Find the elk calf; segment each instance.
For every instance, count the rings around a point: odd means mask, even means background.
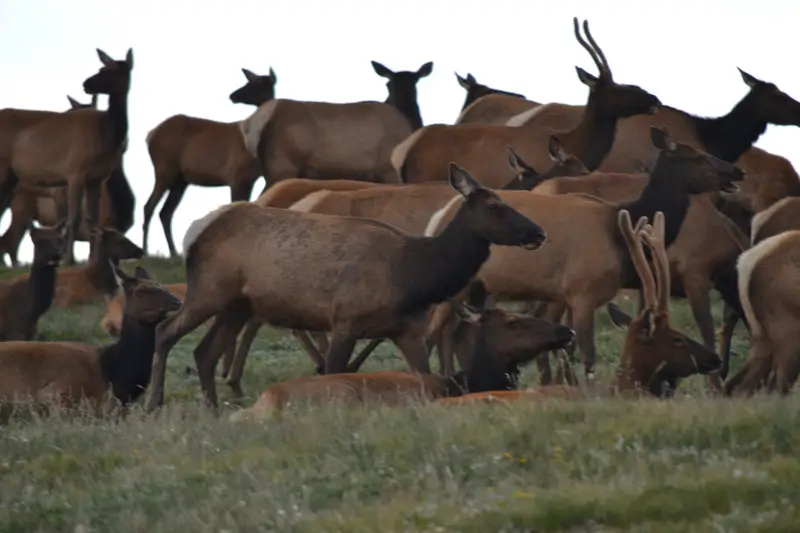
[[[156,325],[170,312],[180,307],[181,301],[154,281],[144,268],[136,267],[135,277],[131,277],[115,266],[127,299],[120,341],[105,347],[99,347],[73,342],[0,342],[0,401],[7,404],[31,396],[36,403],[50,403],[54,401],[64,406],[75,406],[82,400],[87,400],[98,410],[102,405],[102,400],[110,387],[114,398],[124,406],[136,400],[149,384]]]
[[[265,418],[293,403],[306,402],[325,404],[333,401],[353,405],[373,400],[394,405],[413,398],[433,399],[460,395],[470,392],[507,390],[515,387],[520,368],[543,350],[562,347],[574,340],[574,332],[566,327],[529,316],[508,312],[498,308],[478,310],[450,300],[459,319],[469,323],[476,333],[468,369],[447,377],[403,372],[381,372],[358,374],[349,373],[299,378],[273,385],[264,392],[253,407],[233,414],[232,420]]]
[[[124,292],[120,292],[117,296],[110,300],[108,304],[106,313],[100,321],[100,327],[112,337],[119,337],[122,330],[122,326],[126,301]],[[176,283],[163,286],[171,293],[182,301],[184,300],[186,292],[186,283]]]

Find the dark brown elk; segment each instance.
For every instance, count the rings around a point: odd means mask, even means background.
[[[0,282],[0,341],[29,340],[36,334],[38,319],[50,309],[54,297],[56,280],[56,271],[63,252],[64,231],[66,227],[66,221],[55,227],[29,228],[34,247],[33,258],[29,275],[24,278]]]
[[[364,190],[342,191],[316,191],[289,208],[296,211],[339,216],[353,216],[381,221],[412,235],[422,236],[431,222],[432,215],[459,196],[447,182],[432,182],[424,184],[399,186],[386,185]],[[578,159],[567,155],[558,142],[550,143],[551,154],[554,164],[547,172],[540,174],[521,159],[513,150],[509,149],[509,163],[516,174],[507,185],[508,190],[528,189],[552,176],[580,174],[588,172]],[[251,320],[246,327],[233,361],[223,360],[222,372],[235,395],[241,396],[241,379],[247,354],[262,322],[257,320]],[[323,371],[327,339],[324,333],[317,331],[314,337],[319,346],[314,346],[306,332],[294,331],[295,335],[304,347],[316,365],[318,373]],[[356,371],[360,365],[379,344],[381,340],[376,338],[360,351],[354,363],[348,367],[348,371]],[[440,346],[438,351],[440,359],[439,371],[445,375],[455,371],[449,359],[443,359],[444,349]]]
[[[75,342],[0,342],[0,403],[11,403],[16,398],[31,397],[37,403],[48,405],[54,402],[69,407],[77,406],[84,400],[100,411],[104,405],[104,398],[109,389],[115,400],[125,406],[136,400],[149,384],[156,326],[170,312],[180,308],[181,301],[154,281],[143,267],[136,267],[135,277],[129,277],[116,266],[127,301],[120,340],[103,348]]]
[[[325,374],[344,372],[358,338],[390,338],[399,348],[412,370],[430,374],[425,338],[426,314],[430,307],[461,292],[489,256],[490,244],[538,249],[547,238],[540,227],[504,203],[495,192],[480,186],[464,169],[452,164],[450,185],[465,198],[465,204],[448,228],[435,238],[414,237],[376,220],[302,213],[237,202],[221,207],[193,223],[184,238],[184,248],[187,252],[187,294],[182,309],[159,326],[152,389],[148,395],[147,408],[152,409],[162,404],[166,356],[177,341],[213,315],[218,318],[195,351],[197,368],[207,401],[216,406],[214,372],[220,353],[233,342],[251,316],[277,327],[311,331],[331,331],[332,335],[326,358]]]
[[[421,125],[416,88],[417,82],[432,72],[433,65],[430,61],[415,72],[394,72],[377,62],[372,62],[376,74],[387,78],[388,97],[385,103],[370,101],[343,104],[277,99],[261,105],[255,113],[241,123],[241,130],[247,150],[259,159],[268,187],[289,177],[328,179],[346,176],[359,180],[395,183],[399,181],[390,161],[391,150]]]
[[[239,122],[226,123],[179,114],[166,119],[148,133],[146,140],[155,175],[153,190],[145,203],[143,217],[143,248],[148,254],[148,239],[150,223],[155,210],[162,197],[168,194],[159,214],[171,257],[176,257],[178,253],[173,240],[171,225],[173,216],[189,185],[208,187],[229,187],[231,201],[249,200],[255,183],[262,173],[258,162],[245,147],[239,129]],[[274,99],[277,78],[272,70],[268,76],[259,76],[246,69],[242,69],[248,82],[229,96],[232,102],[257,106]]]
[[[263,418],[279,412],[289,403],[308,402],[319,404],[327,404],[332,401],[351,405],[375,401],[388,404],[395,404],[414,399],[432,399],[457,396],[467,393],[490,390],[507,390],[517,387],[516,379],[521,368],[543,350],[564,346],[574,338],[574,332],[566,327],[531,317],[498,309],[480,310],[452,301],[457,316],[474,330],[475,338],[471,346],[470,367],[451,376],[442,376],[401,372],[349,373],[310,377],[302,377],[273,385],[264,392],[253,407],[238,412],[231,416],[233,420]]]
[[[589,53],[599,69],[599,76],[595,77],[578,67],[578,77],[590,90],[588,101],[579,123],[573,127],[564,129],[532,126],[517,127],[480,124],[432,125],[417,131],[396,147],[392,154],[392,163],[404,183],[414,183],[444,180],[443,167],[449,160],[467,166],[481,182],[491,187],[500,186],[494,181],[502,176],[506,163],[506,146],[512,146],[527,161],[536,168],[543,168],[547,165],[549,136],[556,136],[563,144],[567,152],[580,158],[589,170],[596,170],[613,146],[618,119],[645,113],[653,113],[661,103],[657,98],[637,86],[616,84],[603,53],[593,39],[585,22],[584,29],[588,43],[582,38],[577,17],[574,21],[576,39]]]
[[[612,299],[635,275],[616,221],[618,212],[624,208],[637,218],[643,216],[652,217],[657,210],[666,213],[666,246],[671,245],[678,236],[689,208],[691,195],[730,189],[744,177],[738,168],[684,144],[673,142],[664,130],[651,128],[652,142],[662,151],[640,196],[633,202],[614,204],[589,195],[550,195],[511,191],[498,191],[500,197],[521,212],[536,218],[549,234],[548,244],[536,253],[522,257],[511,248],[493,248],[490,257],[477,274],[498,301],[525,301],[535,299],[564,305],[570,310],[587,378],[592,379],[594,375],[595,349],[594,338],[595,310]],[[452,217],[460,202],[446,207],[447,213],[433,215],[441,221],[425,233],[434,236]],[[441,327],[441,322],[430,326],[435,330]]]
[[[116,61],[98,48],[97,53],[103,65],[99,72],[83,81],[84,90],[89,94],[109,94],[109,110],[81,109],[52,116],[25,129],[16,136],[12,147],[10,172],[0,178],[0,210],[7,208],[11,202],[18,182],[42,186],[67,186],[69,223],[64,261],[68,264],[74,264],[73,244],[80,226],[83,196],[86,192],[89,218],[98,220],[101,185],[121,163],[122,155],[127,145],[128,125],[127,103],[133,65],[133,52],[129,49],[125,60]]]
[[[126,304],[125,293],[120,291],[119,294],[109,301],[106,312],[100,322],[100,327],[112,337],[119,337],[121,332]],[[186,283],[172,283],[163,286],[182,301],[185,297],[186,289]]]
[[[738,263],[740,295],[751,333],[751,346],[748,358],[741,370],[725,383],[726,393],[730,395],[750,395],[766,386],[783,394],[789,393],[800,372],[800,352],[796,340],[800,317],[800,295],[798,291],[800,276],[800,230],[790,230],[766,238],[741,255]]]
[[[456,124],[474,122],[505,124],[507,119],[520,113],[528,108],[539,104],[525,99],[523,95],[486,86],[477,82],[472,74],[467,74],[466,79],[455,73],[459,85],[467,91],[466,97]]]
[[[53,303],[55,307],[66,308],[98,302],[104,298],[112,298],[117,294],[119,286],[115,276],[113,265],[118,265],[120,260],[138,259],[143,256],[143,250],[119,232],[111,228],[97,228],[93,226],[89,233],[93,246],[86,266],[62,268],[57,272],[55,295]],[[26,280],[28,275],[24,274],[14,279],[19,280]]]

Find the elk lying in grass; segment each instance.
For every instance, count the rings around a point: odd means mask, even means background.
[[[37,228],[31,225],[29,229],[34,246],[33,259],[29,275],[24,278],[0,282],[0,341],[21,340],[29,340],[35,335],[39,318],[47,312],[51,306],[54,297],[57,267],[62,256],[66,221],[55,227],[47,227]]]
[[[59,269],[56,279],[55,297],[53,303],[56,307],[65,308],[93,303],[105,297],[109,299],[115,296],[118,291],[118,285],[112,265],[117,265],[120,260],[137,259],[142,258],[143,250],[119,232],[110,228],[99,228],[93,227],[89,233],[94,244],[86,266]],[[28,275],[24,274],[14,279],[23,280],[27,279]]]
[[[770,391],[776,389],[782,394],[788,394],[800,373],[800,353],[796,340],[800,315],[797,278],[800,274],[800,230],[790,230],[764,239],[741,255],[738,263],[740,292],[745,315],[750,326],[752,344],[747,361],[741,370],[725,384],[726,394],[750,395],[767,385]]]
[[[116,297],[110,300],[108,304],[106,313],[100,321],[100,327],[112,337],[119,337],[122,330],[126,301],[124,292],[119,292]],[[164,284],[164,288],[182,301],[184,300],[186,291],[186,283]]]
[[[651,128],[652,142],[660,149],[660,155],[645,186],[637,200],[618,205],[587,195],[550,195],[511,191],[498,191],[499,196],[522,213],[536,216],[550,236],[550,244],[535,254],[523,257],[510,248],[495,248],[477,276],[485,282],[490,293],[499,301],[537,299],[564,305],[570,310],[578,337],[577,341],[589,380],[593,378],[595,357],[594,330],[595,310],[616,296],[621,289],[632,284],[633,271],[616,223],[617,212],[627,208],[635,217],[652,216],[657,210],[666,213],[666,246],[674,242],[685,219],[690,203],[690,195],[733,188],[732,182],[742,180],[742,173],[738,168],[684,144],[672,141],[665,130]],[[452,217],[460,202],[455,202],[442,213],[437,213],[438,223],[429,228],[426,235],[435,235]],[[434,330],[442,324],[432,324]]]
[[[129,277],[116,266],[127,301],[120,340],[103,348],[74,342],[0,342],[0,401],[10,403],[30,396],[38,403],[48,404],[54,401],[64,406],[75,406],[85,399],[98,410],[102,407],[104,397],[110,388],[114,398],[124,406],[136,400],[149,384],[156,326],[170,312],[180,308],[181,301],[154,281],[143,267],[136,267],[135,277]]]
[[[259,159],[268,187],[282,180],[293,177],[327,179],[348,176],[361,180],[394,183],[399,181],[390,161],[391,150],[421,125],[416,88],[417,82],[432,72],[433,65],[430,61],[415,72],[393,72],[379,63],[372,62],[376,74],[388,79],[387,85],[389,93],[386,102],[329,103],[278,99],[261,105],[258,110],[240,125],[246,149]]]
[[[505,124],[507,119],[539,104],[528,100],[520,94],[492,88],[477,82],[475,78],[470,73],[464,79],[456,73],[458,84],[467,91],[466,97],[456,124],[474,122]]]
[[[517,127],[480,124],[436,125],[421,129],[397,146],[392,153],[392,163],[404,182],[411,183],[443,180],[443,167],[449,160],[467,166],[480,181],[488,186],[499,187],[496,182],[505,167],[506,146],[513,146],[523,158],[537,168],[546,166],[548,138],[555,135],[563,144],[568,153],[578,156],[590,171],[597,169],[613,145],[618,119],[635,115],[654,112],[660,104],[659,99],[637,86],[616,84],[603,53],[593,39],[585,22],[584,30],[591,46],[580,35],[578,20],[574,19],[575,35],[580,44],[587,50],[599,69],[599,76],[595,77],[577,67],[578,77],[591,90],[580,123],[570,129],[531,126]]]
[[[149,228],[154,211],[164,195],[169,193],[159,214],[171,256],[175,258],[179,254],[174,244],[171,227],[172,218],[189,185],[208,187],[229,187],[231,201],[242,201],[249,200],[255,183],[262,173],[258,162],[245,147],[239,129],[239,122],[221,122],[179,114],[166,119],[148,133],[146,140],[155,175],[153,189],[144,206],[143,231],[143,247],[147,254]],[[271,68],[269,75],[259,76],[246,69],[242,69],[248,82],[230,95],[231,102],[257,106],[274,99],[277,78]]]
[[[296,211],[339,216],[354,216],[381,221],[412,235],[423,235],[435,213],[460,196],[456,194],[447,182],[430,182],[425,184],[401,186],[383,186],[365,190],[343,191],[320,191],[310,194],[289,209]],[[567,155],[559,143],[554,138],[550,144],[551,157],[554,164],[547,172],[540,174],[521,159],[513,150],[509,148],[509,164],[516,174],[507,185],[510,189],[520,190],[531,188],[541,181],[556,176],[589,173],[578,159]],[[225,360],[223,364],[223,375],[236,396],[241,396],[241,379],[247,354],[262,322],[253,319],[246,327],[232,363]],[[315,347],[305,332],[294,331],[295,335],[304,347],[315,364],[319,374],[324,368],[324,355],[327,339],[324,333],[318,332],[314,336],[319,346]],[[380,343],[381,339],[374,339],[357,355],[357,361],[363,362]],[[444,351],[440,346],[440,372],[451,373],[454,367],[442,357]],[[355,364],[347,369],[354,372],[361,364]]]
[[[166,356],[177,341],[215,314],[218,318],[195,351],[198,372],[208,403],[216,405],[214,372],[220,352],[234,343],[239,331],[252,316],[279,328],[333,332],[326,358],[325,374],[344,372],[358,338],[390,338],[400,349],[412,370],[430,373],[424,335],[426,313],[431,306],[461,292],[488,257],[490,244],[538,249],[547,238],[539,226],[504,203],[495,192],[481,186],[463,168],[450,165],[450,185],[466,199],[451,225],[435,238],[413,237],[379,221],[349,217],[336,217],[260,207],[247,203],[231,203],[192,223],[183,242],[187,252],[187,295],[182,309],[159,326],[152,388],[146,404],[151,410],[162,403]]]
[[[18,181],[43,186],[67,185],[69,221],[65,257],[66,264],[74,264],[73,244],[79,228],[83,196],[85,191],[91,220],[98,220],[100,186],[118,166],[127,143],[128,125],[127,103],[133,64],[132,50],[128,51],[125,61],[116,61],[98,48],[97,53],[103,65],[99,72],[84,81],[84,90],[89,94],[109,94],[109,110],[81,109],[52,116],[21,131],[14,140],[11,157],[11,170],[4,176],[0,176],[0,210],[10,206]]]
[[[498,308],[479,310],[451,301],[457,316],[476,331],[468,369],[450,376],[442,376],[401,372],[349,373],[299,378],[276,384],[267,389],[252,408],[237,412],[232,416],[233,420],[265,418],[293,403],[308,402],[319,404],[327,404],[333,401],[351,405],[373,400],[389,404],[395,404],[418,398],[433,399],[489,390],[505,390],[514,388],[521,368],[543,350],[563,346],[574,339],[574,332],[568,328],[532,317],[508,312]]]

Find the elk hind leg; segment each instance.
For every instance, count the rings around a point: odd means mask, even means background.
[[[167,197],[162,208],[159,213],[159,216],[168,246],[171,258],[176,258],[178,254],[174,241],[172,233],[172,220],[175,212],[184,195],[189,183],[185,181],[181,179],[172,184]]]

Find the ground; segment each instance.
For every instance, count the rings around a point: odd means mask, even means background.
[[[371,407],[350,410],[302,408],[272,422],[231,424],[225,415],[236,407],[226,403],[222,417],[213,416],[199,403],[197,377],[185,372],[193,363],[191,352],[202,334],[202,328],[182,341],[171,354],[166,385],[168,406],[158,415],[148,416],[138,411],[121,423],[62,416],[48,419],[16,420],[0,431],[0,532],[316,532],[377,532],[447,531],[462,532],[778,532],[797,531],[800,523],[800,466],[795,455],[800,446],[800,400],[764,397],[736,401],[705,397],[702,377],[685,381],[676,400],[550,402],[544,405],[519,405]],[[311,363],[288,334],[264,328],[251,353],[244,381],[249,403],[270,383],[313,372]],[[52,311],[39,323],[43,338],[105,343],[109,340],[99,327],[102,305],[67,311]],[[597,339],[602,362],[598,378],[605,383],[617,358],[622,337],[601,309]],[[142,263],[163,283],[183,280],[182,263],[148,258]],[[363,370],[405,367],[388,346],[382,346]],[[684,302],[673,303],[673,325],[697,337],[696,327]],[[734,368],[740,365],[747,349],[746,330],[740,326],[735,343]],[[217,381],[223,401],[230,398],[222,380]],[[535,368],[524,376],[528,384],[535,383]],[[715,314],[719,325],[719,304],[715,301]]]

